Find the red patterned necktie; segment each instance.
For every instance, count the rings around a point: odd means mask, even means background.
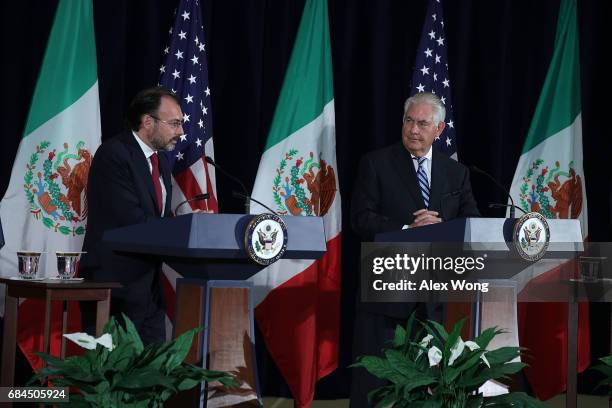
[[[152,180],[155,191],[157,206],[159,214],[162,215],[162,209],[163,211],[162,203],[163,205],[162,190],[160,180],[159,165],[158,167],[159,159],[157,153],[153,153],[150,157],[151,162],[152,166]]]

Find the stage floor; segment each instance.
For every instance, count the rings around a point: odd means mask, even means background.
[[[583,408],[609,408],[609,402],[608,397],[601,396],[579,395],[578,398],[578,407]],[[346,398],[342,400],[318,400],[313,402],[310,408],[349,408],[349,402]],[[289,399],[270,397],[264,397],[264,407],[269,408],[293,408],[293,400]],[[565,395],[559,395],[546,402],[547,405],[552,408],[565,408]]]

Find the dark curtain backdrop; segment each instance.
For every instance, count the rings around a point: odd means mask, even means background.
[[[485,169],[509,187],[552,54],[559,0],[446,0],[444,6],[449,61],[460,161]],[[399,140],[403,102],[408,95],[414,59],[426,8],[426,0],[329,0],[336,112],[338,168],[343,205],[344,232],[343,251],[342,367],[350,363],[359,242],[350,229],[348,218],[353,179],[360,155]],[[212,100],[216,161],[245,182],[250,188],[253,184],[301,14],[304,0],[201,0],[203,5]],[[122,129],[122,115],[134,93],[157,82],[159,65],[177,0],[94,0],[103,141]],[[612,22],[609,1],[578,0],[581,52],[585,177],[588,195],[589,235],[593,241],[610,241],[609,159],[612,145],[609,135],[608,101],[609,77],[604,59],[609,50],[604,24]],[[51,0],[2,2],[0,6],[2,58],[0,73],[5,91],[0,104],[3,131],[0,158],[0,194],[6,190],[57,3]],[[472,177],[475,194],[484,216],[503,216],[503,212],[488,210],[488,202],[505,202],[504,194],[478,175]],[[609,313],[596,305],[591,313],[594,355],[607,353]],[[341,369],[322,381],[317,392],[322,397],[347,395],[349,369]],[[242,212],[242,203],[231,197],[232,182],[219,175],[217,185],[221,212]],[[264,391],[273,392],[283,387],[271,364],[263,355],[260,362]]]

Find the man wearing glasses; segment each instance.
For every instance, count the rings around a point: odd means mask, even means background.
[[[121,283],[123,287],[112,291],[111,314],[117,316],[124,313],[133,321],[145,344],[165,340],[165,310],[160,283],[160,262],[142,257],[125,256],[114,253],[101,241],[104,231],[171,215],[171,171],[168,161],[161,151],[172,151],[183,132],[183,116],[178,99],[172,92],[161,86],[140,91],[129,106],[125,121],[129,129],[106,141],[99,147],[93,159],[88,178],[87,199],[89,208],[88,223],[83,248],[86,252],[81,261],[80,276],[95,281],[113,281]],[[94,311],[91,304],[84,303],[82,308],[86,328],[94,327]]]
[[[419,93],[405,100],[401,142],[365,155],[361,161],[351,205],[351,223],[354,230],[366,241],[372,241],[377,233],[419,227],[461,217],[480,216],[472,192],[468,169],[461,164],[432,149],[433,142],[445,128],[445,106],[436,95],[429,93]],[[355,329],[354,355],[380,355],[380,351],[387,340],[392,339],[396,324],[404,325],[407,317],[417,308],[417,318],[441,319],[443,315],[440,304],[429,304],[369,303],[358,302]],[[375,378],[362,369],[352,371],[351,407],[367,407],[367,393],[374,388],[385,385],[384,381]]]

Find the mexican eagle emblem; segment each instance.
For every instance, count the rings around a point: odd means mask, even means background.
[[[324,216],[330,208],[334,200],[337,190],[335,169],[323,159],[311,152],[306,157],[299,155],[298,149],[290,149],[284,156],[276,170],[276,175],[273,181],[273,196],[279,215],[289,215]]]
[[[71,151],[69,143],[63,143],[63,150],[54,149],[50,150],[50,141],[43,141],[36,146],[36,151],[30,156],[24,177],[24,188],[27,199],[30,205],[30,211],[34,218],[41,221],[47,228],[65,235],[82,235],[85,231],[85,224],[87,217],[87,201],[86,197],[87,185],[87,179],[92,159],[92,153],[85,148],[85,142],[79,141]],[[42,158],[42,166],[38,163]]]
[[[560,162],[556,161],[554,166],[544,165],[544,160],[538,159],[532,163],[523,177],[519,192],[520,206],[526,212],[538,212],[547,218],[570,219],[575,219],[579,217],[582,211],[583,201],[583,184],[581,176],[575,172],[573,161],[569,163],[567,170],[561,168]]]

